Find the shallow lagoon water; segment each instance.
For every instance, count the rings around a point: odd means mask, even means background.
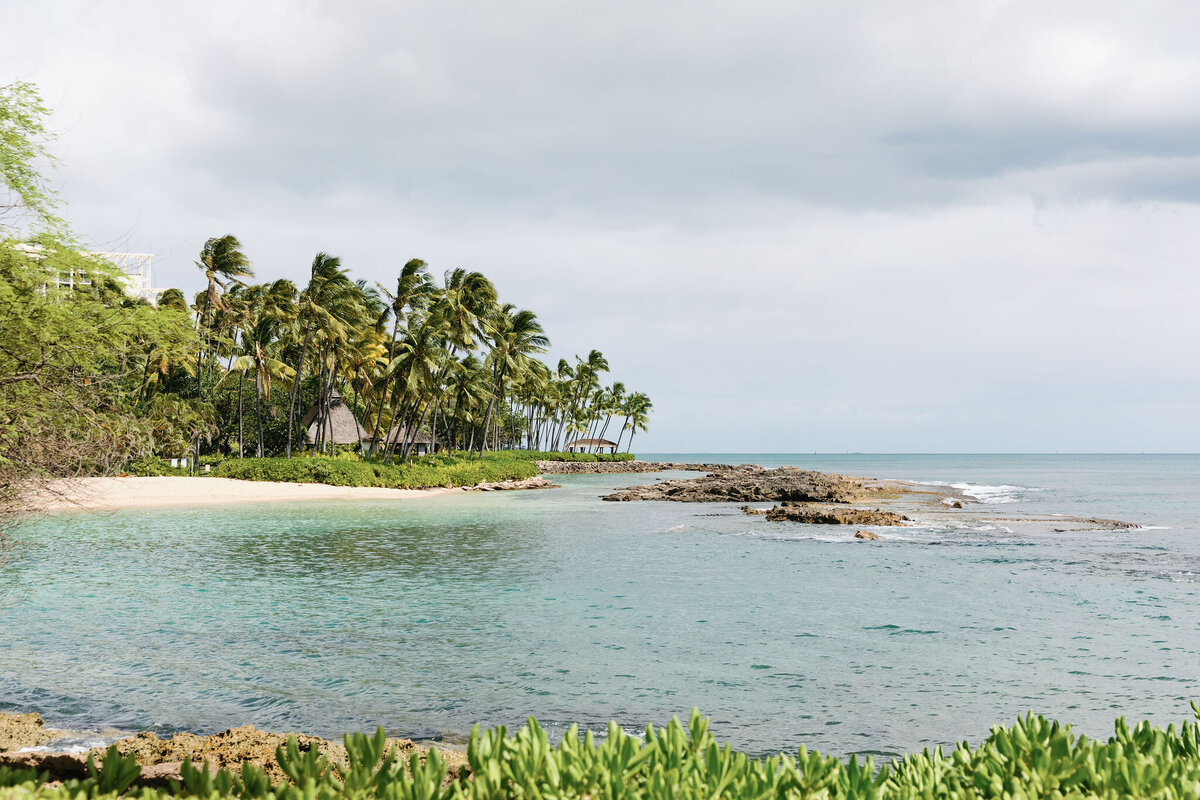
[[[273,504],[59,516],[23,528],[17,558],[0,576],[24,601],[0,612],[0,709],[40,711],[58,727],[214,731],[240,724],[332,735],[384,725],[392,734],[461,740],[473,723],[518,725],[530,714],[557,731],[574,722],[599,730],[610,717],[633,730],[702,708],[722,738],[755,753],[793,750],[801,743],[832,753],[897,753],[986,735],[989,727],[1031,709],[1071,722],[1092,735],[1106,735],[1118,714],[1165,723],[1191,716],[1187,701],[1200,696],[1200,457],[1186,456],[687,456],[685,460],[784,463],[878,477],[961,483],[990,501],[987,512],[1082,514],[1132,520],[1152,528],[1123,532],[1011,533],[1002,525],[959,523],[882,530],[892,541],[855,542],[852,529],[767,522],[724,504],[602,503],[604,490],[672,475],[561,476],[560,490],[446,496],[399,502]]]

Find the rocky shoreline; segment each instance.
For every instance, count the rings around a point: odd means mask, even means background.
[[[902,526],[916,523],[909,513],[947,518],[1042,526],[1056,532],[1133,529],[1137,524],[1108,519],[1067,516],[1041,517],[980,516],[969,508],[975,501],[950,487],[938,487],[901,481],[878,480],[788,467],[766,468],[755,465],[655,464],[651,462],[624,462],[637,465],[629,471],[652,471],[670,469],[705,470],[704,476],[668,480],[616,490],[602,497],[607,502],[649,501],[739,503],[745,514],[764,516],[767,521],[825,525]],[[775,503],[771,508],[751,507],[750,503]],[[581,465],[581,472],[598,465],[590,463]],[[879,537],[855,534],[858,539],[875,539]],[[878,508],[879,504],[891,504],[891,509]]]
[[[883,485],[850,476],[806,470],[793,467],[766,468],[755,465],[727,466],[697,478],[670,480],[622,489],[602,497],[604,501],[617,502],[639,501],[777,503],[773,508],[763,509],[742,505],[744,513],[765,516],[768,521],[790,521],[799,523],[893,526],[906,524],[910,518],[898,513],[854,506],[884,498],[894,498],[904,492],[900,487]]]
[[[270,733],[248,725],[205,736],[184,732],[165,740],[148,731],[116,740],[115,745],[122,755],[133,755],[143,770],[133,786],[166,788],[172,780],[180,782],[182,763],[189,758],[197,766],[207,761],[212,769],[239,769],[242,762],[261,766],[273,781],[282,781],[285,777],[276,760],[276,748],[285,743],[291,734]],[[85,778],[88,753],[99,762],[107,746],[80,753],[55,751],[54,742],[69,733],[46,728],[40,714],[0,714],[0,768],[35,769],[48,775],[49,779],[61,781]],[[344,744],[296,733],[301,753],[315,749],[335,764],[347,762]],[[388,744],[405,762],[414,754],[423,759],[431,749],[406,739],[388,739]],[[465,753],[438,748],[440,757],[449,764],[451,780],[466,769]]]

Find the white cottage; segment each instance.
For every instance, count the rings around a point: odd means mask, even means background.
[[[584,452],[607,454],[616,454],[617,444],[606,439],[596,438],[590,438],[588,439],[578,439],[566,445],[567,451],[574,453],[586,453]]]

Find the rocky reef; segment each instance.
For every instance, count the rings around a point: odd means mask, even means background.
[[[144,732],[116,741],[117,750],[124,755],[134,754],[143,771],[134,786],[166,787],[171,780],[180,781],[183,760],[190,758],[197,766],[207,761],[212,769],[227,768],[238,769],[243,762],[261,766],[275,782],[285,777],[276,760],[276,748],[287,741],[289,734],[271,733],[246,725],[209,736],[203,736],[184,732],[163,740],[152,732]],[[47,744],[51,749],[58,732],[44,728],[42,718],[36,714],[0,714],[0,767],[35,769],[56,780],[83,779],[86,775],[86,754],[21,750]],[[315,749],[334,763],[346,763],[346,751],[341,743],[298,734],[299,749],[303,752]],[[424,757],[429,748],[418,745],[407,739],[388,739],[388,745],[405,761],[413,754]],[[466,765],[465,753],[439,749],[440,755],[451,767],[451,776],[456,776]],[[98,748],[92,751],[98,762],[106,748]]]
[[[521,480],[511,480],[495,482],[484,482],[471,486],[461,487],[462,491],[470,492],[477,491],[504,491],[538,489],[559,488],[556,484],[539,476]]]
[[[845,476],[787,467],[770,469],[752,465],[743,465],[735,467],[727,467],[698,478],[671,480],[619,490],[603,497],[607,501],[662,500],[680,502],[784,502],[848,503],[857,499],[866,490],[861,480]]]
[[[743,505],[742,510],[748,514],[763,515],[770,521],[790,521],[811,524],[835,524],[858,525],[893,526],[902,525],[909,521],[908,517],[897,513],[873,509],[865,509],[843,506],[785,502],[770,509],[754,509]],[[857,534],[856,538],[868,538]]]
[[[32,747],[37,747],[45,744],[54,738],[53,734],[45,728],[42,717],[34,712],[27,714],[0,714],[0,753]]]

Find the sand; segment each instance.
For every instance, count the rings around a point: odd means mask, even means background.
[[[26,508],[38,511],[62,511],[85,510],[95,511],[272,502],[293,502],[323,500],[405,500],[463,491],[459,489],[436,488],[420,490],[330,486],[321,484],[248,481],[210,477],[104,477],[56,480],[26,495]]]

